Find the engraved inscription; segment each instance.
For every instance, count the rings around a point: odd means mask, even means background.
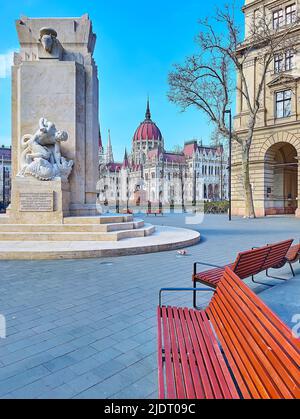
[[[20,212],[53,212],[54,210],[53,195],[53,191],[48,193],[20,193]]]

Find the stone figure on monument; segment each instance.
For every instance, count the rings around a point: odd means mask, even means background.
[[[62,156],[60,144],[68,140],[68,134],[64,131],[57,130],[54,124],[45,118],[41,118],[39,122],[39,128],[34,135],[26,135],[22,137],[21,144],[22,152],[20,160],[21,170],[18,175],[20,177],[32,176],[42,181],[49,181],[58,178],[67,181],[71,173],[73,165],[73,160],[68,160]]]
[[[40,41],[45,51],[51,54],[57,41],[57,33],[54,29],[45,27],[40,29]]]

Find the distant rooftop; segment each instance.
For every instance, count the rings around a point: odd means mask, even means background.
[[[11,147],[7,147],[3,145],[2,146],[1,148],[0,146],[0,160],[1,162],[3,158],[6,161],[11,161]]]

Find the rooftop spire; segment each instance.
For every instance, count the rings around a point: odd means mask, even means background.
[[[128,168],[129,164],[128,159],[127,149],[125,147],[125,151],[123,163],[123,168]]]
[[[115,162],[114,161],[113,152],[112,148],[111,139],[111,134],[109,129],[108,134],[108,143],[106,153],[106,162],[107,164]]]
[[[151,118],[150,103],[149,98],[148,96],[147,104],[146,115],[146,119],[148,120],[152,119]]]
[[[99,126],[99,135],[98,142],[99,150],[103,150],[102,138],[100,128]]]

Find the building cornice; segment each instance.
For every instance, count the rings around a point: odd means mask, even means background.
[[[272,0],[267,3],[266,0],[258,0],[256,1],[251,3],[243,6],[242,9],[242,10],[244,13],[250,9],[252,8],[256,8],[262,5],[263,5],[270,8],[270,9],[274,9],[282,5],[283,1],[281,0]],[[287,3],[288,1],[289,0],[284,1]]]
[[[289,129],[292,128],[299,129],[299,125],[300,121],[298,120],[294,120],[290,122],[287,122],[285,118],[285,121],[281,123],[271,124],[273,125],[268,125],[260,127],[256,127],[254,130],[254,133],[259,132],[275,130],[285,128]],[[238,129],[234,131],[239,135],[245,135],[249,132],[247,128],[243,129]],[[238,114],[237,116],[234,118],[238,118]]]
[[[256,49],[260,49],[267,45],[268,45],[268,40],[262,40],[258,42],[255,43],[255,45],[252,45],[252,41],[250,38],[246,39],[237,46],[236,52],[241,54],[241,53],[249,47],[253,48],[254,46]],[[289,38],[292,38],[300,29],[300,24],[296,25],[295,26],[295,27],[290,30],[289,34]],[[279,38],[288,26],[284,26],[281,30],[276,33],[276,38]]]
[[[269,88],[278,87],[278,86],[294,84],[298,82],[300,78],[299,76],[295,76],[284,74],[280,74],[268,83],[267,84],[267,85]]]

